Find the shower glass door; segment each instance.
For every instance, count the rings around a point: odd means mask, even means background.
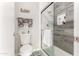
[[[53,2],[47,9],[43,11],[41,15],[42,17],[42,30],[41,28],[42,34],[42,46],[41,46],[44,52],[48,55],[53,56],[53,51],[54,53],[53,48],[53,18],[54,20],[53,16],[54,18],[53,13],[54,15],[53,10]]]

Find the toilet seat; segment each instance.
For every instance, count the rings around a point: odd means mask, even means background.
[[[33,49],[31,45],[23,45],[20,49],[20,55],[23,56],[30,56],[32,53]]]

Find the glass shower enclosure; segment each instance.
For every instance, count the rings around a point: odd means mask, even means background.
[[[57,49],[54,49],[54,45],[55,46],[64,51],[72,55],[74,55],[74,3],[72,2],[52,2],[48,7],[47,5],[47,9],[46,7],[41,14],[42,20],[41,19],[42,23],[41,25],[42,29],[41,30],[42,34],[42,38],[41,36],[42,42],[40,43],[42,43],[41,47],[44,52],[49,56],[54,56],[56,53],[53,52]]]

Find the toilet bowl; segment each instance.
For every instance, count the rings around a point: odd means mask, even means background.
[[[31,41],[31,37],[30,39],[31,35],[26,33],[27,34],[21,34],[21,35],[20,39],[21,37],[21,42],[20,53],[18,53],[22,56],[30,56],[32,53],[33,49],[31,43],[30,45]]]
[[[31,45],[23,45],[20,49],[20,55],[23,56],[30,56],[31,55],[33,50]]]

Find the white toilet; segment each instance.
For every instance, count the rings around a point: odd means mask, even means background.
[[[20,55],[23,56],[30,56],[32,54],[33,50],[33,49],[30,43],[31,43],[31,38],[30,40],[31,35],[29,34],[21,34],[21,45],[22,45],[20,49]]]

